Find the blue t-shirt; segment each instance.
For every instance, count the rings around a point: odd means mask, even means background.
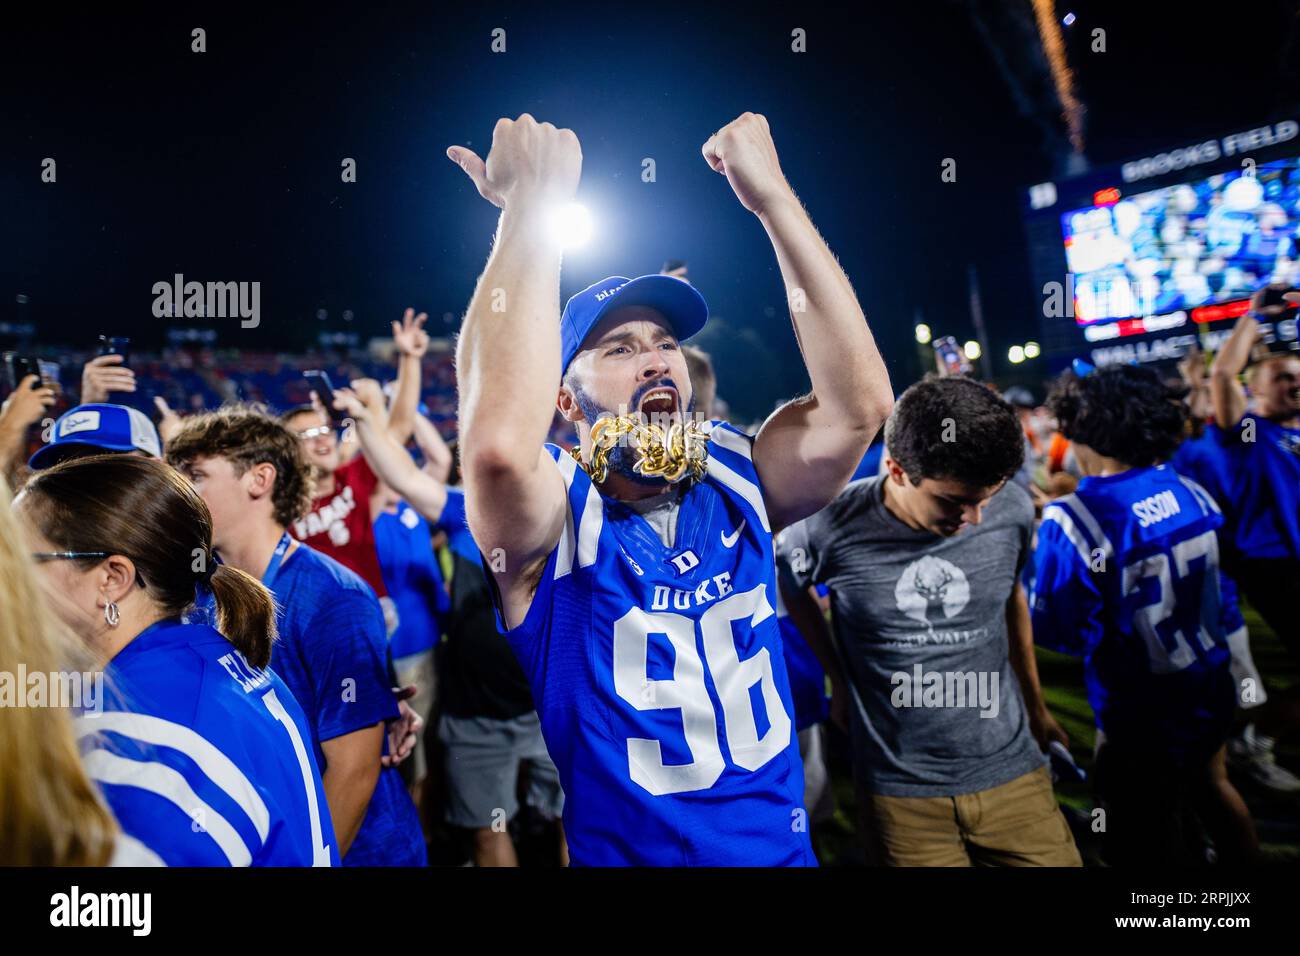
[[[705,477],[682,493],[673,548],[666,548],[650,524],[630,507],[601,493],[570,455],[548,444],[567,489],[567,525],[543,569],[528,615],[507,635],[532,688],[546,743],[565,792],[564,823],[572,860],[579,865],[815,865],[803,804],[804,783],[780,633],[775,614],[776,570],[771,531],[752,457],[752,438],[724,424],[714,423]]]
[[[267,583],[277,598],[279,634],[270,665],[291,689],[308,717],[317,759],[323,774],[328,768],[320,743],[399,717],[386,668],[387,645],[383,615],[374,592],[356,573],[301,543]],[[427,860],[418,814],[397,768],[382,768],[363,823],[343,860],[345,866],[424,866]]]
[[[89,709],[76,721],[85,767],[102,791],[136,860],[171,866],[338,866],[338,850],[307,721],[292,693],[274,672],[254,668],[214,627],[165,620],[145,630],[116,655],[105,670],[105,698],[101,714]]]
[[[1166,465],[1081,480],[1075,493],[1053,501],[1044,510],[1035,557],[1036,571],[1031,604],[1035,639],[1046,647],[1084,656],[1086,685],[1097,723],[1108,739],[1131,748],[1147,748],[1193,762],[1208,759],[1226,738],[1235,704],[1220,588],[1217,529],[1223,524],[1217,504],[1200,485]]]
[[[396,513],[382,512],[374,521],[375,542],[381,569],[388,594],[396,605],[399,622],[390,639],[391,655],[398,659],[427,651],[438,643],[441,631],[440,617],[448,609],[448,598],[431,544],[429,523],[405,502],[398,502]]]
[[[1223,508],[1226,521],[1225,545],[1232,548],[1233,556],[1248,559],[1300,558],[1300,429],[1286,428],[1263,417],[1247,415],[1235,427],[1224,429],[1211,424],[1201,438],[1185,442],[1171,461],[1176,469],[1202,484]]]

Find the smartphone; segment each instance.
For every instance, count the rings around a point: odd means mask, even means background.
[[[1292,308],[1291,304],[1285,301],[1283,296],[1288,293],[1296,292],[1297,288],[1284,284],[1279,283],[1266,285],[1256,314],[1262,317],[1271,317],[1277,315],[1286,309]]]
[[[38,379],[31,384],[33,389],[40,388],[43,382],[40,376],[41,370],[37,360],[31,358],[12,351],[4,352],[4,358],[10,390],[17,389],[23,379],[30,375],[37,375]]]
[[[30,375],[39,375],[40,370],[36,360],[13,351],[6,351],[3,356],[7,372],[6,376],[10,389],[16,389],[23,379]],[[31,387],[38,388],[42,385],[39,378]]]
[[[330,379],[327,373],[321,370],[305,370],[303,374],[324,407],[333,422],[339,423],[346,417],[344,413],[334,408],[334,393]]]
[[[971,367],[956,339],[952,336],[945,336],[934,340],[933,347],[945,375],[950,376],[968,375],[971,371]]]
[[[123,365],[129,364],[129,351],[130,337],[111,337],[100,334],[97,355],[120,354],[123,358]]]

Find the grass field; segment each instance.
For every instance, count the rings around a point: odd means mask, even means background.
[[[1053,714],[1070,736],[1070,749],[1076,762],[1089,773],[1088,782],[1057,784],[1057,798],[1069,817],[1077,811],[1086,825],[1073,827],[1081,853],[1087,865],[1099,865],[1097,840],[1085,823],[1095,804],[1091,789],[1095,728],[1084,685],[1082,660],[1041,649],[1037,653],[1040,678]],[[856,804],[848,760],[847,739],[833,728],[827,735],[828,759],[836,801],[835,818],[814,829],[814,839],[822,865],[859,865],[865,862],[856,833]],[[1300,864],[1300,794],[1274,795],[1234,773],[1232,778],[1251,809],[1260,836],[1263,865]],[[1294,687],[1300,682],[1300,667],[1254,611],[1243,604],[1243,611],[1250,631],[1252,654],[1270,693]],[[1294,772],[1300,773],[1300,734],[1278,745],[1277,761]]]

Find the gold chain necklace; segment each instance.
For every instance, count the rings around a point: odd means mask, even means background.
[[[691,480],[700,480],[705,476],[710,434],[694,420],[684,423],[674,423],[666,428],[629,416],[600,418],[591,429],[592,451],[590,464],[582,462],[579,445],[572,448],[569,453],[597,485],[603,483],[608,475],[608,454],[625,440],[638,453],[633,469],[638,475],[663,479],[674,484],[690,474]]]

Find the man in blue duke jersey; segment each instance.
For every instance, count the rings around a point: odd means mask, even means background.
[[[892,405],[888,377],[852,288],[784,178],[765,118],[747,112],[707,140],[703,156],[763,224],[776,252],[814,392],[779,408],[753,438],[721,422],[698,423],[691,414],[693,389],[679,343],[703,327],[708,309],[696,289],[673,276],[609,277],[581,291],[559,312],[560,245],[547,225],[550,210],[574,198],[582,159],[576,135],[528,116],[497,122],[487,162],[461,146],[447,150],[483,196],[502,210],[494,246],[468,310],[459,343],[460,431],[469,524],[497,593],[500,623],[529,679],[547,745],[565,792],[564,824],[573,863],[589,865],[814,865],[803,802],[803,781],[777,621],[773,532],[820,509],[843,487]],[[556,406],[580,435],[575,457],[544,444]]]
[[[1063,434],[1072,441],[1084,476],[1075,493],[1052,501],[1044,510],[1038,538],[1034,592],[1031,599],[1034,632],[1039,644],[1083,656],[1089,697],[1099,731],[1095,787],[1107,811],[1107,859],[1113,863],[1185,862],[1191,852],[1182,828],[1185,811],[1194,810],[1214,840],[1221,860],[1250,860],[1258,847],[1249,813],[1225,772],[1225,746],[1236,705],[1220,590],[1218,530],[1224,523],[1216,502],[1201,486],[1164,464],[1182,439],[1186,409],[1151,369],[1119,365],[1062,381],[1048,401]]]

